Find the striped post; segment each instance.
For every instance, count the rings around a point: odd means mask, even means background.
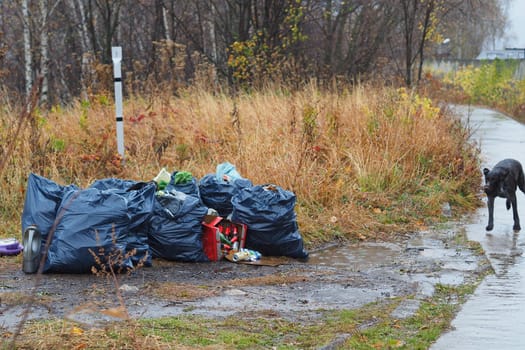
[[[124,140],[123,119],[122,96],[122,78],[121,71],[122,49],[121,47],[112,47],[112,57],[114,69],[114,87],[115,97],[116,119],[117,146],[118,152],[124,160]]]

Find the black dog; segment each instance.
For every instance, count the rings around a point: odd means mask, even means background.
[[[517,231],[521,230],[517,208],[516,191],[518,186],[525,194],[525,178],[521,163],[513,159],[504,159],[496,164],[492,170],[485,168],[483,170],[485,181],[484,191],[487,195],[488,201],[489,220],[485,230],[489,231],[493,229],[493,219],[494,203],[495,197],[499,197],[506,198],[506,207],[508,211],[512,205],[514,223],[513,230]]]

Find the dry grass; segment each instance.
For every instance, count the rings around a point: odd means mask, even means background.
[[[223,284],[228,287],[241,287],[245,286],[268,285],[282,285],[291,284],[299,282],[304,282],[309,280],[309,277],[304,275],[292,275],[274,274],[269,275],[247,278],[236,278],[226,281],[228,282]]]
[[[158,96],[146,98],[134,96],[125,101],[124,109],[126,154],[124,161],[117,155],[114,107],[108,96],[97,96],[88,102],[78,102],[66,108],[56,108],[47,113],[37,113],[32,127],[26,128],[18,140],[19,144],[4,171],[0,193],[4,231],[0,236],[18,235],[26,181],[31,171],[60,183],[87,186],[94,180],[107,177],[141,180],[151,180],[163,166],[170,171],[189,171],[198,178],[213,172],[218,164],[227,161],[235,165],[240,173],[255,184],[273,183],[296,193],[299,228],[308,244],[331,240],[335,237],[354,238],[382,237],[423,225],[429,220],[439,218],[441,203],[449,202],[457,209],[475,206],[479,174],[476,148],[469,144],[469,135],[450,114],[411,92],[363,85],[339,94],[320,91],[310,86],[293,93],[278,89],[239,95],[235,98],[190,89],[178,97]],[[17,107],[5,105],[1,112],[0,138],[10,140],[9,124],[17,114]]]

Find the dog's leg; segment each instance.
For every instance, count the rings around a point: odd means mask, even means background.
[[[520,224],[517,207],[517,200],[515,194],[512,196],[509,197],[511,198],[507,199],[511,202],[512,206],[514,223],[513,230],[516,231],[520,231],[521,229]]]
[[[518,176],[517,184],[520,189],[524,194],[525,192],[525,175],[522,170],[521,170]]]
[[[486,230],[490,232],[493,228],[493,222],[494,218],[493,214],[494,210],[494,203],[495,197],[491,196],[489,196],[487,197],[488,201],[487,203],[489,216],[488,223],[487,227],[486,225]]]

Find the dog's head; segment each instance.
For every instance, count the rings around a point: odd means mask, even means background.
[[[483,173],[485,178],[485,184],[483,188],[487,195],[496,195],[502,192],[504,182],[509,173],[508,169],[500,167],[497,167],[490,170],[486,168],[483,169]]]

